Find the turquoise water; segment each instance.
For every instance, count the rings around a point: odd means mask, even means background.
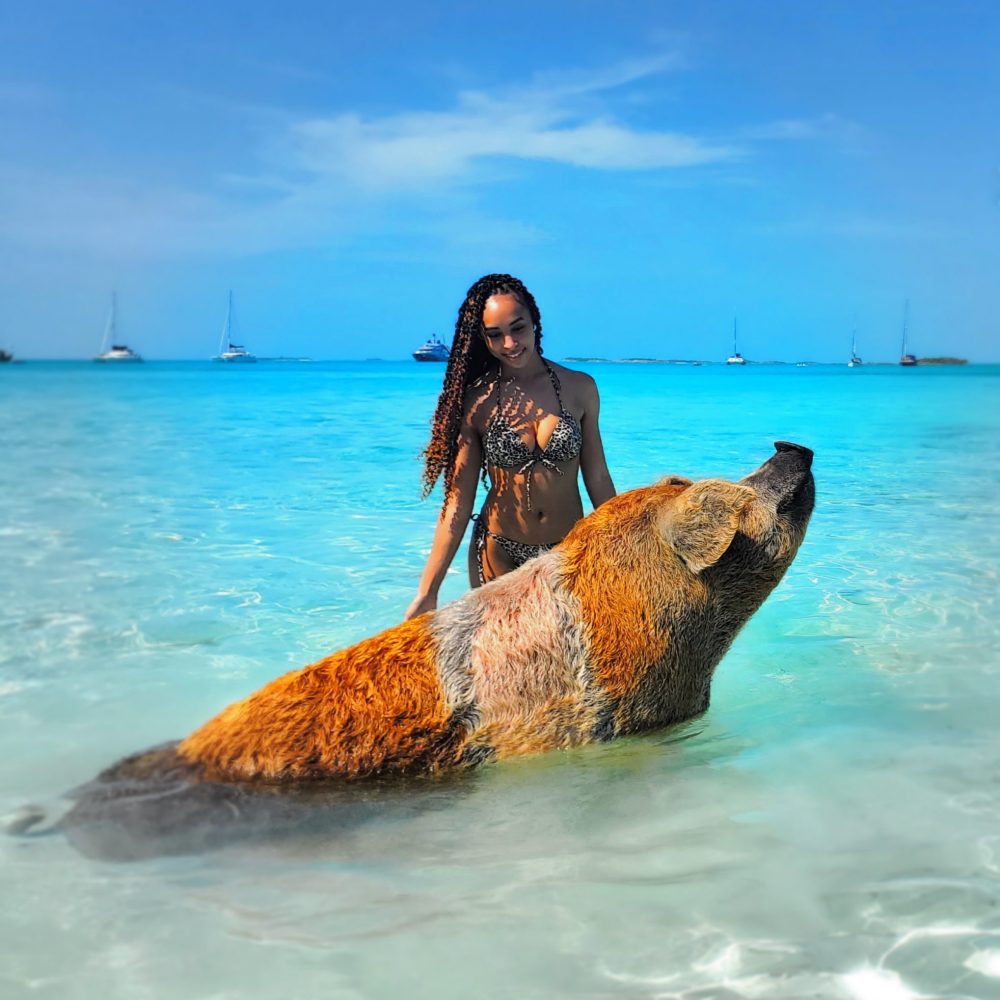
[[[0,994],[6,997],[469,997],[1000,997],[1000,669],[997,605],[1000,368],[693,367],[591,364],[602,393],[604,442],[619,491],[666,475],[742,477],[770,455],[774,439],[796,440],[816,450],[817,511],[796,563],[720,665],[708,715],[682,727],[607,745],[492,766],[356,828],[122,865],[85,859],[60,836],[28,840],[0,837]],[[442,368],[377,362],[229,367],[164,362],[119,369],[84,363],[36,363],[0,368],[0,595],[0,815],[33,801],[55,810],[62,793],[124,754],[187,733],[221,707],[280,673],[395,623],[412,596],[432,535],[436,504],[419,502],[419,463]],[[444,600],[465,590],[464,556],[445,583]]]

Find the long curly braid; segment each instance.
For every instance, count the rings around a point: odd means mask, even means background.
[[[499,374],[499,367],[484,345],[482,317],[486,302],[493,294],[512,294],[528,308],[535,330],[536,349],[541,353],[542,327],[539,310],[533,296],[521,281],[508,274],[487,274],[470,287],[458,312],[454,335],[443,383],[432,421],[430,440],[423,453],[425,464],[422,480],[422,496],[427,498],[439,476],[443,475],[445,502],[450,498],[454,484],[455,461],[463,412],[464,397],[468,388],[478,381]]]

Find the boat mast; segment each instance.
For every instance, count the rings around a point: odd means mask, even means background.
[[[107,352],[111,344],[115,343],[117,338],[116,331],[116,292],[112,291],[111,305],[105,330],[101,353]]]
[[[226,317],[220,340],[220,345],[219,352],[220,356],[226,352],[229,348],[231,333],[232,299],[232,290],[229,291]]]
[[[901,354],[904,358],[907,353],[907,331],[908,321],[909,299],[906,299],[904,306],[904,313],[902,337],[902,349]]]
[[[737,348],[737,319],[734,315],[733,330],[733,355],[734,357],[738,355]]]

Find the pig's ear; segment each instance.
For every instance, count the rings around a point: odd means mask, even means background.
[[[665,511],[661,526],[667,541],[684,561],[692,572],[698,573],[717,562],[732,542],[738,527],[741,514],[756,498],[756,492],[751,488],[719,480],[707,480],[693,485],[676,498],[676,502]]]

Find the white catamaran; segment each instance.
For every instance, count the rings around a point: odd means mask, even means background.
[[[219,354],[213,357],[213,361],[232,363],[257,363],[257,358],[249,352],[241,345],[232,342],[233,309],[233,298],[231,289],[228,295],[228,303],[226,317],[220,340]]]
[[[733,353],[726,361],[726,365],[747,365],[746,359],[737,351],[737,322],[734,316],[733,331]]]
[[[141,356],[126,345],[117,343],[116,316],[116,293],[113,292],[111,305],[100,353],[93,360],[97,362],[139,362],[143,360]]]

